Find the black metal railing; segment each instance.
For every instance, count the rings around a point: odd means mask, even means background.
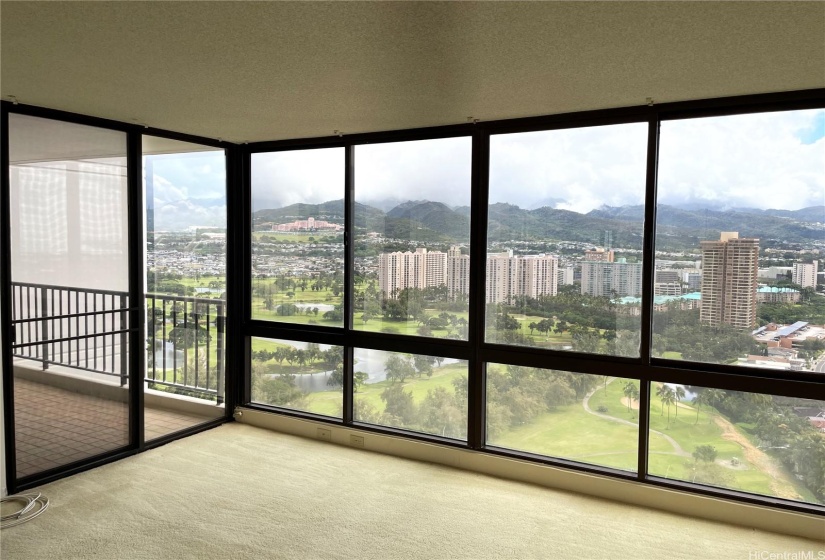
[[[128,366],[129,300],[128,293],[122,292],[17,282],[12,282],[12,347],[14,357],[40,362],[45,371],[52,364],[119,378],[121,387],[128,383]],[[147,369],[145,377],[148,387],[223,402],[224,384],[225,301],[221,300],[157,294],[147,294],[145,298],[147,315]]]
[[[147,294],[145,298],[147,309],[147,329],[149,348],[147,359],[147,380],[151,387],[155,386],[183,393],[214,398],[218,404],[223,403],[224,393],[225,300],[154,294]]]

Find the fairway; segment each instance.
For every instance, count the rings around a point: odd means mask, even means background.
[[[635,472],[638,458],[638,401],[629,411],[621,388],[628,381],[616,378],[594,390],[589,399],[590,409],[595,412],[602,406],[607,412],[600,414],[586,412],[581,401],[540,414],[534,421],[510,429],[487,441],[490,445]],[[656,396],[654,383],[651,401],[649,452],[649,467],[651,474],[676,479],[691,481],[702,468],[691,455],[699,445],[712,445],[718,451],[715,483],[725,487],[765,495],[783,494],[787,497],[817,503],[811,493],[766,454],[765,459],[775,464],[776,479],[748,460],[741,444],[722,437],[722,431],[715,419],[724,416],[706,406],[698,412],[690,403],[680,403],[678,417],[671,405],[669,421],[660,399]],[[435,369],[432,378],[408,379],[404,384],[405,390],[412,392],[415,401],[420,403],[430,390],[441,387],[453,392],[452,380],[466,373],[466,365],[452,364]],[[340,392],[321,392],[308,395],[311,411],[332,416],[340,416],[342,398]],[[366,402],[382,411],[384,406],[380,393],[392,383],[384,382],[366,385],[355,395],[356,412],[359,403]],[[737,429],[742,438],[749,437]]]

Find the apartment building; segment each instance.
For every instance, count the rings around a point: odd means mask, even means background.
[[[815,260],[811,263],[794,263],[792,270],[792,279],[793,283],[797,284],[804,288],[815,288],[817,283],[818,261]]]
[[[582,261],[582,270],[581,293],[597,297],[611,297],[640,296],[642,291],[642,263],[627,263],[623,258],[617,262],[603,261]]]
[[[700,321],[712,326],[726,324],[743,329],[752,329],[756,324],[757,284],[759,240],[754,238],[739,238],[738,232],[722,232],[719,241],[701,241],[703,277],[702,276]]]

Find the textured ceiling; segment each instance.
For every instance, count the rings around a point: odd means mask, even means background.
[[[1,35],[0,96],[16,96],[21,102],[234,141],[250,141],[331,135],[335,129],[348,133],[461,123],[470,116],[486,120],[643,104],[648,96],[659,102],[825,87],[825,2],[731,2],[491,3],[345,2],[323,3],[259,2],[2,2],[0,9]]]

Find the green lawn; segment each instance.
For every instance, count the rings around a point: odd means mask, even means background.
[[[456,363],[434,368],[433,376],[409,379],[404,382],[405,390],[412,393],[414,402],[420,404],[426,396],[428,391],[433,390],[437,387],[443,387],[454,393],[453,379],[467,375],[467,364]],[[339,417],[341,415],[342,399],[341,390],[317,392],[307,395],[308,406],[306,410],[316,413]],[[377,383],[362,385],[355,395],[355,416],[358,417],[358,407],[360,403],[369,403],[379,411],[384,411],[385,404],[380,395],[391,383],[385,381]]]

